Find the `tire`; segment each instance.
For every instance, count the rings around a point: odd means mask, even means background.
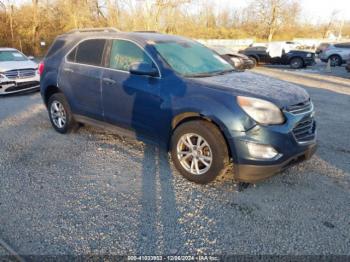
[[[218,128],[213,124],[207,121],[201,120],[196,120],[183,123],[175,129],[171,141],[171,153],[174,164],[177,169],[186,179],[199,184],[206,184],[213,181],[218,177],[224,175],[229,165],[229,155],[227,145],[223,136]],[[191,151],[189,145],[189,140],[194,146]],[[198,140],[203,141],[199,143],[200,147],[197,146]],[[187,143],[184,143],[184,138]],[[180,152],[187,152],[181,154]]]
[[[74,119],[69,105],[67,101],[62,93],[55,93],[49,98],[48,105],[48,111],[50,120],[52,125],[56,131],[62,134],[65,134],[70,132],[74,130],[78,125]]]
[[[331,61],[331,66],[333,67],[337,66],[341,66],[342,64],[342,58],[338,55],[333,55],[329,57],[330,63]]]
[[[290,67],[293,69],[299,69],[304,67],[304,62],[302,58],[296,57],[297,58],[292,58],[290,61]]]
[[[249,57],[253,62],[254,64],[252,68],[256,68],[254,67],[258,66],[258,64],[259,64],[257,59],[254,57]]]

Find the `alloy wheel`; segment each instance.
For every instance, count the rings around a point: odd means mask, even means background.
[[[192,133],[186,134],[181,137],[178,142],[177,147],[177,153],[178,159],[182,167],[188,172],[194,175],[201,175],[206,173],[210,168],[212,164],[213,160],[213,155],[210,146],[206,140],[201,136],[197,134]]]
[[[333,56],[330,58],[331,66],[338,66],[340,63],[339,57],[337,56]]]

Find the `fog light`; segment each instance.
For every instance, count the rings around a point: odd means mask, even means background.
[[[276,158],[281,156],[273,147],[266,145],[259,144],[247,142],[247,146],[249,153],[253,158],[260,159],[271,159]]]

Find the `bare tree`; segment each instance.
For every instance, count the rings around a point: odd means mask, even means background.
[[[150,30],[183,35],[195,38],[256,38],[257,40],[290,39],[296,36],[301,37],[326,37],[329,31],[334,30],[341,32],[345,36],[350,36],[350,20],[343,21],[337,20],[337,13],[333,12],[330,20],[325,23],[314,24],[300,21],[299,16],[301,6],[299,0],[252,0],[250,5],[246,8],[229,8],[216,4],[219,1],[211,0],[34,0],[21,2],[13,0],[0,0],[0,46],[24,47],[22,51],[41,56],[46,50],[41,49],[39,43],[41,39],[45,41],[48,47],[56,36],[74,28],[93,27],[114,26],[126,31],[135,30]]]
[[[39,10],[38,12],[39,4],[39,0],[32,0],[32,22],[32,45],[34,50],[34,55],[36,55],[39,53],[38,50],[39,42],[38,44],[39,39],[38,41],[39,20],[38,16]]]
[[[339,13],[339,10],[333,10],[333,11],[328,21],[323,27],[323,31],[322,38],[327,38],[327,37],[330,33],[332,28],[334,27],[337,17]]]
[[[272,41],[277,31],[288,21],[290,16],[297,17],[299,13],[294,13],[299,10],[298,6],[300,6],[296,0],[254,0],[247,8],[247,18],[253,20],[252,24],[254,25],[256,29],[262,32],[262,37],[268,40],[268,41]]]

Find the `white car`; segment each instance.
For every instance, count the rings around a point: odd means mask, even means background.
[[[0,48],[0,95],[10,94],[15,93],[32,90],[39,89],[40,87],[40,76],[38,72],[38,64],[31,60],[32,58],[26,56],[18,50],[11,48]]]
[[[340,66],[346,62],[350,54],[350,43],[340,43],[336,44],[328,44],[328,46],[324,45],[325,48],[319,53],[319,58],[324,62],[328,62],[329,59],[330,61],[332,66]]]

